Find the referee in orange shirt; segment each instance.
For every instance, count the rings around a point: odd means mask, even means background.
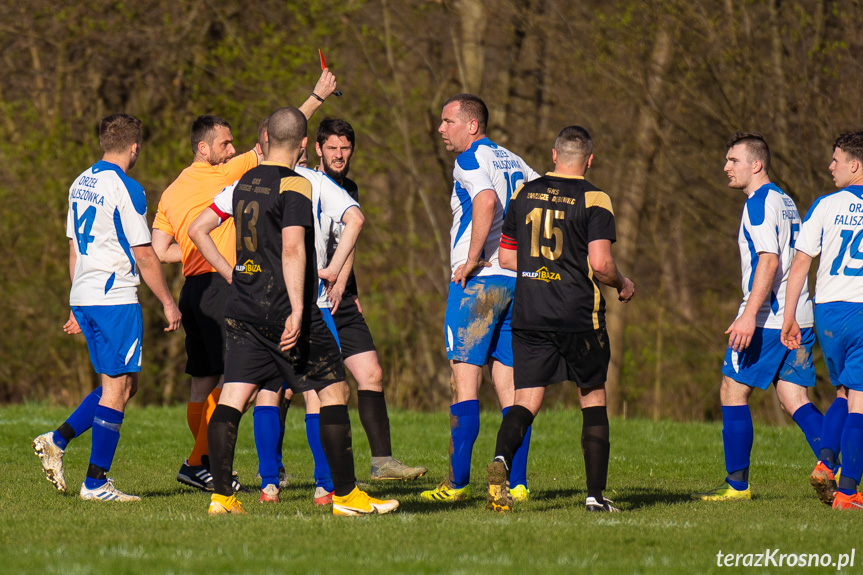
[[[202,256],[188,235],[189,227],[220,191],[259,163],[261,155],[254,149],[236,156],[230,124],[218,116],[205,115],[197,118],[191,125],[191,144],[195,159],[162,194],[153,226],[152,244],[161,261],[167,263],[182,263],[185,282],[181,291],[179,306],[182,312],[187,356],[186,372],[191,376],[191,388],[187,411],[187,421],[195,442],[193,450],[178,472],[177,481],[207,491],[212,491],[213,485],[209,469],[207,438],[207,423],[218,402],[224,369],[224,309],[229,284]],[[336,89],[336,78],[328,69],[324,69],[309,98],[299,108],[308,119]],[[233,267],[236,263],[235,228],[232,219],[212,232],[213,239],[220,252]]]

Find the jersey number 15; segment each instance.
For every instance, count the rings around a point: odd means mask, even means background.
[[[538,207],[530,211],[525,219],[525,223],[531,226],[531,238],[530,257],[539,257],[541,252],[543,257],[549,260],[556,260],[562,254],[564,236],[561,228],[554,225],[555,220],[564,219],[565,215],[564,211],[545,209]],[[547,245],[541,245],[540,238],[541,233],[544,239],[554,241],[554,250]],[[543,221],[543,211],[545,216]]]

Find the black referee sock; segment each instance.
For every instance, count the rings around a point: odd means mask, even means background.
[[[334,495],[342,497],[351,493],[356,485],[352,447],[351,425],[347,405],[321,406],[319,423],[321,443],[329,465],[334,489]]]
[[[208,425],[207,439],[209,448],[209,455],[210,471],[213,479],[214,493],[228,497],[234,495],[232,484],[232,470],[239,424],[242,416],[242,412],[226,405],[219,404],[215,409]]]
[[[526,433],[534,419],[533,414],[526,408],[520,405],[513,405],[507,412],[502,421],[497,437],[495,452],[495,457],[501,456],[504,458],[508,473],[511,468],[513,456],[522,444]]]
[[[609,425],[606,406],[583,408],[583,426],[581,444],[585,463],[587,490],[588,496],[594,497],[597,501],[602,502],[602,493],[606,486],[610,447],[609,436]]]
[[[391,457],[392,453],[389,420],[385,397],[383,391],[357,390],[357,405],[360,419],[368,439],[372,457]]]
[[[287,413],[291,404],[292,399],[283,399],[280,405],[280,428],[277,446],[279,457],[281,458],[283,447],[283,441],[285,433],[285,425]],[[280,466],[284,469],[284,464]]]

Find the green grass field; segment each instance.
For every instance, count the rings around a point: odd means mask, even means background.
[[[402,508],[390,516],[338,518],[312,504],[312,461],[305,439],[302,410],[290,409],[285,440],[285,461],[294,479],[278,505],[257,504],[257,490],[240,495],[248,516],[207,517],[208,496],[177,484],[175,474],[191,445],[183,407],[129,409],[111,475],[121,490],[143,496],[141,503],[119,504],[81,501],[76,494],[85,474],[90,444],[89,432],[71,444],[65,459],[69,493],[61,495],[45,479],[29,443],[35,435],[56,427],[68,413],[64,409],[33,404],[0,409],[3,486],[0,496],[0,567],[3,573],[351,573],[662,573],[741,572],[749,569],[717,567],[717,553],[759,553],[778,548],[780,553],[832,554],[834,559],[855,548],[863,514],[835,512],[818,502],[806,479],[814,460],[796,426],[776,428],[757,425],[751,476],[754,498],[751,502],[711,503],[689,501],[689,493],[714,486],[724,478],[720,425],[612,420],[612,451],[607,495],[623,509],[623,514],[587,514],[582,507],[585,495],[583,462],[579,445],[581,419],[579,411],[543,411],[534,426],[529,467],[531,499],[504,516],[484,510],[483,484],[500,416],[484,412],[473,464],[474,500],[454,506],[422,502],[417,495],[444,477],[447,468],[448,416],[397,411],[390,413],[395,454],[407,462],[426,465],[431,471],[415,483],[369,484],[369,493],[400,499]],[[250,486],[257,468],[250,413],[242,421],[235,468]],[[367,443],[356,413],[352,413],[358,479],[367,479],[370,459]],[[757,572],[801,572],[799,568],[772,566]],[[854,572],[863,564],[863,549],[856,550]],[[836,572],[823,566],[802,572]]]

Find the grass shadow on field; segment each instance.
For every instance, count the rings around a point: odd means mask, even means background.
[[[625,497],[621,497],[617,502],[623,504],[625,502],[627,510],[638,510],[658,506],[694,502],[689,492],[674,491],[652,488],[636,488],[627,488]]]
[[[605,492],[605,497],[613,501],[615,506],[626,511],[634,511],[657,506],[677,504],[692,501],[689,493],[652,488],[626,488],[625,493],[614,494],[616,493]],[[552,489],[542,491],[532,495],[531,503],[537,510],[557,508],[574,504],[583,504],[587,495],[586,489]]]

